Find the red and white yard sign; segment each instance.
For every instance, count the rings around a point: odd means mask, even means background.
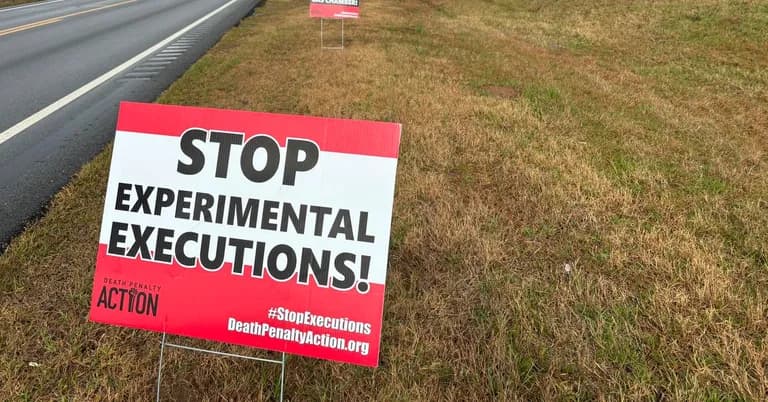
[[[401,129],[399,124],[122,102],[120,108],[94,278],[90,315],[91,321],[237,344],[368,366],[378,366],[378,361],[395,176]]]
[[[337,18],[359,18],[359,0],[311,0],[310,7],[310,17],[317,18],[326,18],[330,19]]]

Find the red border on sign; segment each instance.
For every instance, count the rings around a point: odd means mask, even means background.
[[[258,279],[230,274],[231,264],[226,264],[219,272],[206,272],[199,266],[194,268],[182,267],[175,262],[171,265],[107,255],[107,245],[100,244],[98,252],[97,267],[94,278],[89,319],[94,322],[210,340],[372,367],[378,366],[385,285],[370,283],[370,290],[363,296],[354,290],[342,291],[320,287],[312,282],[308,285],[301,285],[294,282],[279,282],[266,277]],[[227,330],[227,320],[231,317],[246,322],[259,322],[286,329],[292,328],[349,340],[369,342],[368,355],[326,347],[294,343],[288,341]],[[159,287],[158,314],[154,316],[98,306],[102,286],[109,286],[106,280],[134,282]],[[273,307],[283,307],[298,312],[310,311],[314,314],[371,323],[371,333],[367,335],[285,322],[268,318],[268,310]]]
[[[359,282],[339,284],[329,281],[330,268],[313,267],[310,259],[287,277],[280,274],[274,255],[264,271],[251,269],[242,257],[231,258],[216,251],[217,266],[200,267],[200,254],[193,252],[183,266],[177,261],[184,252],[185,244],[168,242],[182,231],[193,235],[195,243],[206,231],[206,227],[178,225],[172,216],[144,213],[141,219],[114,205],[115,182],[129,176],[141,183],[143,179],[159,185],[173,184],[175,176],[156,176],[153,169],[130,172],[131,166],[142,162],[145,149],[155,152],[150,158],[164,158],[168,150],[153,147],[154,143],[172,144],[190,128],[242,133],[247,137],[269,135],[284,146],[290,138],[308,139],[316,143],[322,151],[397,159],[401,129],[400,124],[178,106],[122,102],[117,127],[119,139],[130,135],[140,142],[128,147],[116,142],[93,284],[89,317],[91,321],[279,351],[318,358],[375,367],[379,358],[385,286],[383,277],[376,283],[342,274]],[[281,321],[271,313],[279,308],[320,317],[312,323]],[[372,181],[368,191],[381,191],[377,196],[389,198],[395,171],[382,167],[388,176],[380,179],[383,187]],[[347,172],[375,161],[346,156],[349,166],[335,174],[343,181]],[[344,205],[346,197],[337,190],[324,191],[313,187],[319,195]],[[196,191],[218,185],[201,179],[191,188]],[[256,230],[241,233],[245,238],[256,241],[265,234]],[[361,208],[373,203],[373,193],[368,199],[349,200]],[[385,251],[389,234],[375,245],[378,253]],[[129,223],[132,229],[134,244],[128,248],[126,232]],[[395,160],[377,160],[370,166],[392,166]],[[356,263],[358,256],[353,255],[333,264]],[[151,195],[148,190],[135,201],[142,203]],[[282,242],[294,249],[294,239],[286,237]],[[387,271],[385,257],[375,269]],[[263,329],[243,331],[241,324]],[[254,257],[250,264],[263,264],[265,260]],[[199,247],[210,255],[210,243]],[[170,247],[178,254],[167,259]],[[248,192],[258,197],[258,188]],[[337,245],[322,246],[335,251]],[[112,255],[105,243],[112,245]],[[355,268],[345,265],[350,273]],[[278,192],[274,196],[289,195]]]
[[[259,134],[268,134],[284,147],[288,138],[300,138],[309,139],[317,143],[322,151],[393,158],[399,156],[400,124],[346,119],[337,119],[219,109],[125,102],[121,102],[116,130],[121,131],[172,136],[179,136],[189,128],[198,128],[236,132],[244,132],[246,139]]]

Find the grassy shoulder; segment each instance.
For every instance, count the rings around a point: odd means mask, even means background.
[[[7,7],[24,4],[29,3],[37,2],[41,0],[0,0],[0,8],[3,7]]]
[[[380,368],[372,370],[292,356],[287,371],[288,400],[591,400],[595,399],[762,400],[767,393],[768,323],[768,90],[767,6],[762,2],[664,1],[644,3],[521,1],[369,1],[364,4],[362,19],[345,25],[346,49],[342,52],[319,50],[319,21],[307,19],[305,3],[272,0],[230,33],[161,97],[159,102],[264,111],[391,121],[403,123]],[[13,242],[0,261],[0,399],[143,400],[153,393],[159,335],[87,323],[87,312],[109,157],[109,148],[81,171],[52,202],[49,213]],[[163,385],[164,399],[264,400],[275,397],[276,368],[171,351]]]

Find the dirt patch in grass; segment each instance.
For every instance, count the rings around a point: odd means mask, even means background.
[[[488,93],[492,95],[500,98],[511,99],[515,99],[519,98],[522,94],[518,88],[506,86],[488,86],[484,88]]]
[[[652,8],[643,3],[522,1],[368,1],[362,18],[345,26],[348,47],[342,52],[319,50],[319,21],[307,19],[305,3],[272,0],[230,33],[161,97],[159,102],[401,122],[404,127],[397,186],[380,368],[373,370],[296,357],[289,360],[286,394],[289,400],[763,400],[768,392],[766,336],[768,329],[768,89],[765,20],[768,10],[760,1],[726,5],[713,1],[657,1]],[[110,150],[94,159],[54,201],[47,216],[11,244],[0,265],[0,399],[144,400],[152,397],[159,335],[90,324],[86,318]],[[267,400],[275,398],[276,369],[258,364],[172,352],[162,394],[168,400]]]

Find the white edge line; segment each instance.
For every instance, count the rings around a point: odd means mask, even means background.
[[[209,19],[240,0],[230,0],[230,1],[184,28],[180,30],[158,43],[104,74],[30,116],[0,134],[0,144],[4,143],[18,134],[52,114],[84,95],[128,69],[140,61]]]
[[[51,4],[60,2],[65,0],[51,0],[47,1],[39,2],[32,4],[17,6],[13,6],[4,8],[0,8],[0,13],[11,11],[13,11],[23,9],[40,6],[43,5]]]

